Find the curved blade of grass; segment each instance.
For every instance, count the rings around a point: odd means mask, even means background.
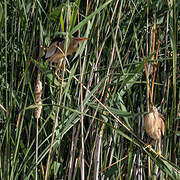
[[[87,22],[97,14],[101,12],[100,11],[104,9],[109,3],[111,3],[112,0],[110,0],[105,3],[91,14],[83,20],[77,25],[72,29],[71,34],[73,34],[77,31],[87,23],[89,23]]]

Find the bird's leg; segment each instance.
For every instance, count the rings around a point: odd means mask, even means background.
[[[148,147],[149,151],[156,153],[156,152],[152,147],[152,141],[151,141],[149,142],[147,143],[149,144],[146,144],[144,149],[147,149]]]
[[[58,73],[58,72],[61,68],[63,59],[60,59],[58,62],[55,72],[56,77],[57,77],[60,84],[62,83],[62,79],[59,77],[57,73]]]
[[[151,152],[152,150],[152,145],[150,144],[146,144],[145,147],[146,150],[148,148]]]
[[[162,156],[161,149],[161,140],[160,138],[158,142],[157,140],[156,147],[157,151],[155,159]],[[158,144],[157,145],[157,143],[158,143]]]
[[[146,144],[144,149],[147,149],[148,147],[149,151],[156,153],[157,152],[153,149],[151,144]]]
[[[55,74],[58,79],[59,84],[62,85],[63,88],[66,84],[66,83],[62,81],[62,80],[57,73],[58,73],[58,70],[59,72],[61,68],[64,72],[65,70],[64,66],[62,66],[62,64],[64,59],[63,58],[59,60],[58,63],[57,68],[56,66]]]
[[[59,69],[57,68],[56,67],[55,74],[57,78],[59,83],[61,84],[62,82],[62,80],[57,73]]]
[[[145,149],[147,149],[147,148],[151,151],[152,150],[152,146],[149,138],[148,137],[147,144],[145,144]]]

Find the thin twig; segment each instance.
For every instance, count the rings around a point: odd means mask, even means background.
[[[145,73],[147,85],[147,87],[149,90],[150,97],[151,101],[151,105],[153,105],[153,100],[152,102],[153,97],[152,99],[152,94],[150,90],[149,80],[148,75],[147,66],[146,68],[146,63],[144,55],[144,51],[142,47],[141,48],[142,54],[144,63]]]

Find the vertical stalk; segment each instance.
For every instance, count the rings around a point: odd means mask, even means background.
[[[148,56],[149,52],[149,37],[148,39],[149,35],[149,28],[148,30],[149,24],[149,6],[147,6],[147,12],[146,27],[146,56]],[[148,113],[150,108],[149,107],[149,93],[150,95],[149,91],[149,87],[147,84],[147,93],[146,91],[147,97],[147,109]],[[149,79],[148,82],[149,84]]]
[[[174,0],[173,3],[173,33],[172,31],[173,35],[173,42],[172,44],[173,48],[172,46],[173,50],[173,95],[174,109],[176,109],[176,74],[177,58],[177,50],[176,46],[177,38],[177,26],[176,11],[176,0]],[[174,114],[176,114],[175,112]]]
[[[82,84],[83,76],[81,62],[81,57],[80,60],[80,75],[81,73],[80,78],[80,83],[81,81],[80,86],[80,103],[81,119],[81,146],[82,150],[81,161],[81,180],[84,180],[84,176],[85,178],[84,173],[84,131],[83,133],[84,125],[84,120],[83,122],[84,117],[83,113],[84,109],[83,102],[83,91]]]
[[[174,120],[176,116],[176,78],[177,54],[177,46],[176,48],[177,40],[177,28],[176,9],[176,0],[171,0],[173,1],[169,1],[170,17],[170,38],[172,51],[173,57],[173,84],[172,82],[173,88],[173,94],[172,111],[172,116],[171,120],[172,128],[174,131],[176,128],[176,121]],[[176,136],[175,134],[172,138],[172,141],[171,141],[173,149],[172,154],[171,153],[173,161],[177,161],[175,160],[176,158]],[[175,132],[173,131],[172,131],[173,133]]]
[[[39,138],[38,140],[39,136],[38,138],[39,134],[39,120],[42,109],[42,106],[38,106],[35,110],[36,126],[36,172],[35,174],[36,180],[38,180],[38,150]],[[36,83],[35,92],[35,96],[36,104],[41,105],[42,103],[41,99],[42,93],[42,82],[40,80],[40,68],[38,68],[37,78]],[[38,61],[39,61],[42,55],[41,46],[41,42],[40,40],[39,47],[39,54]]]
[[[85,179],[85,175],[84,171],[85,173],[84,169],[85,171],[84,166],[84,152],[85,154],[84,146],[84,129],[83,131],[84,127],[84,117],[83,113],[84,109],[83,100],[83,89],[82,85],[83,81],[83,71],[82,67],[81,56],[80,57],[80,83],[81,81],[80,86],[80,103],[81,119],[81,146],[82,150],[81,159],[81,180],[84,180]]]
[[[10,178],[9,174],[10,176],[10,160],[9,162],[10,154],[10,124],[9,120],[8,116],[9,118],[8,97],[8,88],[6,88],[5,96],[6,108],[7,112],[6,116],[7,120],[6,139],[5,149],[4,156],[4,170],[6,178],[8,179]],[[7,18],[8,20],[7,13],[7,2],[8,1],[4,0],[4,29],[5,33],[4,31],[5,45],[5,77],[6,85],[8,85],[8,68],[7,51],[8,51],[7,48],[8,48],[7,45]]]
[[[39,124],[38,126],[39,118],[36,118],[36,173],[35,174],[36,180],[38,180],[38,143],[39,145],[38,141],[38,137],[39,131],[38,130]]]
[[[172,42],[173,56],[173,110],[174,108],[173,115],[173,119],[175,119],[176,115],[177,106],[176,105],[176,77],[177,55],[177,46],[176,48],[177,40],[177,27],[176,10],[176,0],[173,0],[173,33],[172,31],[173,35],[172,38],[173,44]],[[176,161],[176,135],[174,135],[174,145],[175,147],[173,153],[173,161]],[[176,127],[176,121],[174,121],[173,128],[175,131]]]

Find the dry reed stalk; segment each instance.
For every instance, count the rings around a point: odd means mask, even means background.
[[[35,110],[35,118],[38,119],[39,119],[42,109],[42,105],[41,107],[42,103],[41,99],[42,93],[42,82],[40,80],[40,73],[38,70],[38,73],[36,83],[35,92],[35,96],[36,104],[39,105]]]
[[[36,81],[35,92],[35,96],[36,104],[40,106],[37,106],[35,110],[36,126],[36,180],[38,180],[38,164],[37,166],[38,162],[38,133],[39,135],[38,126],[38,120],[39,120],[42,109],[42,103],[41,99],[42,93],[42,82],[40,80],[40,70],[38,70],[37,80]]]

